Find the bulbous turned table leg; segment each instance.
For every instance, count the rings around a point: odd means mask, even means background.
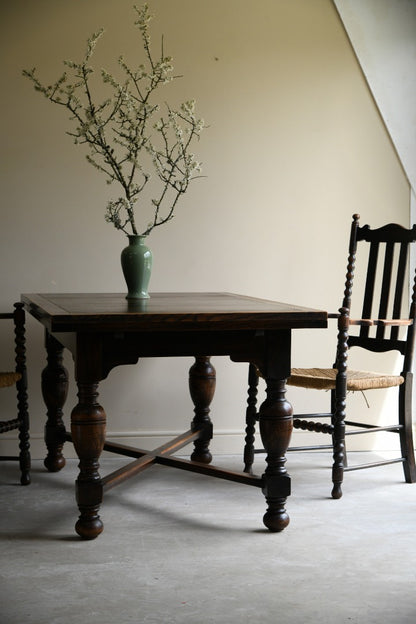
[[[211,403],[215,392],[216,380],[216,373],[215,369],[211,363],[209,356],[195,357],[195,362],[189,372],[189,388],[191,397],[194,404],[194,416],[191,427],[195,430],[202,430],[200,438],[194,442],[194,451],[191,456],[191,460],[208,464],[212,461],[212,456],[208,447],[213,434],[212,424],[209,416]]]
[[[52,336],[46,331],[45,338],[45,344],[47,352],[47,365],[42,374],[42,395],[47,408],[47,421],[45,427],[45,443],[48,451],[44,463],[45,467],[51,472],[56,472],[62,469],[65,465],[65,459],[63,455],[63,447],[65,440],[66,433],[65,426],[63,422],[63,407],[67,398],[68,388],[68,374],[66,369],[63,365],[63,346]]]
[[[99,458],[105,443],[106,415],[103,409],[98,403],[97,383],[78,383],[78,394],[79,402],[73,410],[71,416],[71,429],[74,446],[80,460],[79,465],[80,472],[76,482],[76,497],[79,509],[80,515],[75,527],[77,533],[84,539],[94,539],[103,531],[103,524],[98,513],[103,497],[103,487],[99,471]]]
[[[271,531],[276,532],[282,531],[289,523],[289,517],[285,509],[286,498],[290,495],[290,478],[285,467],[286,460],[285,455],[289,444],[293,426],[292,417],[292,407],[285,397],[285,380],[274,380],[266,379],[267,387],[267,398],[261,406],[259,412],[260,433],[264,447],[267,453],[266,461],[267,467],[263,476],[265,483],[263,490],[268,506],[266,513],[263,518],[264,525]]]

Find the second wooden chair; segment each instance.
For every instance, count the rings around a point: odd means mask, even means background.
[[[295,450],[309,450],[321,448],[333,448],[332,482],[332,498],[341,498],[344,472],[393,463],[402,462],[406,483],[416,482],[416,471],[412,430],[412,365],[414,353],[416,306],[416,275],[413,282],[409,316],[402,316],[402,301],[407,300],[406,279],[410,245],[416,241],[416,224],[410,230],[393,223],[373,230],[367,225],[359,227],[359,215],[354,215],[351,230],[347,271],[343,301],[339,313],[328,316],[338,319],[338,335],[335,362],[332,368],[292,368],[287,384],[304,388],[330,391],[330,411],[317,414],[294,415],[294,427],[312,432],[329,434],[332,438],[331,444],[300,447]],[[398,392],[398,416],[394,423],[388,425],[370,424],[346,418],[347,406],[347,392],[388,388],[397,386]],[[388,431],[399,435],[401,452],[397,457],[347,467],[345,445],[345,436]],[[400,352],[402,365],[399,374],[350,370],[347,366],[348,351],[353,347],[359,347],[379,354],[393,350]],[[246,416],[246,441],[244,453],[245,471],[250,472],[255,454],[264,450],[254,448],[257,415],[256,402],[259,374],[254,365],[250,365],[248,400]],[[365,243],[369,243],[367,269],[361,319],[352,319],[350,315],[353,283],[358,243],[362,252]]]

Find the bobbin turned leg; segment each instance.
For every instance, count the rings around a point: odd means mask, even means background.
[[[285,509],[286,498],[290,495],[290,477],[287,472],[285,466],[286,459],[285,454],[289,445],[293,425],[291,404],[285,398],[286,389],[284,380],[290,375],[290,332],[282,332],[281,336],[277,333],[269,338],[266,354],[265,376],[266,384],[266,399],[261,406],[259,412],[259,418],[260,432],[264,448],[267,453],[266,461],[267,467],[263,476],[265,483],[263,490],[268,506],[263,522],[270,531],[277,532],[282,531],[289,523],[289,517]]]
[[[16,372],[20,374],[21,378],[16,382],[17,396],[17,406],[19,425],[19,462],[21,474],[20,481],[22,485],[27,485],[31,483],[30,474],[31,463],[30,448],[29,421],[28,406],[27,381],[26,356],[25,321],[25,315],[23,303],[14,303],[14,309],[13,316],[14,320],[15,342],[15,354]]]
[[[71,429],[74,446],[80,460],[79,465],[80,472],[76,482],[76,497],[80,513],[76,526],[76,531],[83,539],[94,539],[103,531],[103,524],[98,513],[103,497],[103,487],[99,473],[99,458],[105,442],[106,416],[104,410],[97,402],[98,392],[98,383],[85,383],[78,381],[78,394],[79,402],[72,412],[71,417]]]
[[[338,499],[342,497],[342,488],[345,460],[345,428],[346,406],[347,384],[347,367],[348,345],[349,310],[346,308],[339,308],[340,315],[338,319],[338,335],[337,358],[336,366],[338,370],[336,378],[336,383],[334,401],[334,408],[335,406],[333,421],[334,428],[333,435],[333,457],[332,476],[333,486],[331,494],[334,499]]]
[[[399,386],[399,421],[403,426],[400,432],[400,443],[402,456],[406,458],[403,464],[405,479],[407,483],[414,483],[416,480],[416,472],[415,457],[412,430],[412,401],[413,395],[412,386],[413,376],[411,372],[404,373],[405,383]]]
[[[191,460],[208,464],[212,461],[212,456],[208,448],[213,434],[212,425],[209,415],[210,411],[210,405],[214,395],[216,382],[216,374],[215,369],[211,363],[209,356],[195,357],[195,362],[189,372],[189,388],[191,397],[194,404],[194,417],[191,425],[193,430],[201,430],[201,435],[199,439],[194,442],[194,451],[191,456]]]
[[[248,393],[246,413],[246,421],[244,455],[244,472],[252,473],[252,468],[254,461],[255,427],[257,419],[257,410],[256,410],[259,376],[256,366],[252,362],[249,366],[248,381]]]
[[[56,472],[62,469],[65,465],[65,459],[63,455],[63,447],[65,440],[66,431],[63,421],[63,407],[67,398],[68,386],[68,374],[66,369],[63,365],[63,346],[52,336],[47,331],[45,334],[45,344],[47,352],[47,365],[42,374],[42,395],[47,408],[47,421],[45,427],[45,443],[48,451],[44,463],[45,467],[51,472]]]

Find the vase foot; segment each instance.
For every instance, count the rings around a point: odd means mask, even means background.
[[[133,302],[139,302],[144,301],[150,298],[150,296],[149,294],[141,295],[133,295],[127,294],[126,297],[127,300]]]

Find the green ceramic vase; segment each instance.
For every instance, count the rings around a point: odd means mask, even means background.
[[[148,288],[151,274],[152,264],[152,253],[145,243],[146,237],[141,235],[128,235],[129,243],[121,252],[121,263],[128,290],[126,298],[130,300],[145,299],[149,299]]]

